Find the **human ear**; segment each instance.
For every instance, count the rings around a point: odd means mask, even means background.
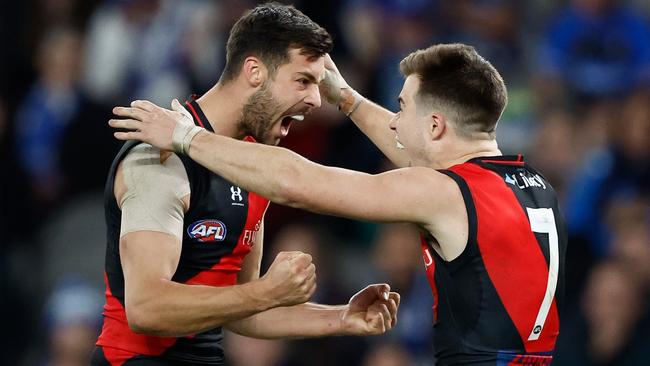
[[[266,67],[258,58],[253,56],[249,56],[244,60],[243,69],[242,71],[245,78],[249,85],[256,88],[263,84],[266,79],[267,71]]]
[[[439,113],[435,113],[431,112],[427,117],[429,125],[429,132],[431,140],[440,140],[444,135],[446,131],[448,122],[445,116]]]

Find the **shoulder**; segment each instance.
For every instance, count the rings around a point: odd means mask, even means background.
[[[409,167],[390,171],[399,177],[399,181],[405,195],[408,190],[410,196],[414,198],[416,202],[420,202],[419,207],[426,211],[422,212],[433,221],[437,221],[438,216],[445,215],[456,207],[463,207],[463,199],[458,184],[449,176],[435,169],[426,167]]]
[[[179,156],[174,153],[161,150],[151,145],[145,143],[141,143],[130,150],[120,164],[123,171],[135,175],[146,177],[160,173],[164,173],[171,178],[187,180],[187,174]]]
[[[163,151],[146,143],[141,143],[130,150],[121,162],[118,168],[115,180],[115,195],[119,202],[125,197],[125,193],[147,195],[155,194],[160,195],[169,194],[176,197],[182,197],[190,193],[190,188],[188,176],[182,161],[176,154]]]

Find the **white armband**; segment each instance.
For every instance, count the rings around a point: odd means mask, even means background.
[[[182,240],[184,211],[183,197],[190,194],[189,178],[179,157],[173,154],[163,162],[161,162],[160,150],[147,144],[140,144],[132,149],[122,162],[122,172],[127,191],[120,200],[122,215],[120,236],[137,231],[152,231],[168,233]]]

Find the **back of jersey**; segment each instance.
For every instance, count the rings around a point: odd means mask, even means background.
[[[559,308],[562,302],[564,282],[564,261],[567,243],[566,227],[558,206],[556,193],[546,180],[523,160],[521,155],[477,158],[442,171],[456,181],[461,190],[468,213],[469,233],[467,246],[459,257],[449,262],[437,255],[427,240],[422,241],[430,283],[435,296],[434,315],[436,319],[434,344],[439,364],[532,365],[549,365],[559,331]]]

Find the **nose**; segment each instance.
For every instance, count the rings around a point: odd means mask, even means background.
[[[309,88],[308,93],[304,100],[305,103],[309,105],[313,108],[317,108],[321,106],[321,99],[318,85],[316,84],[311,84],[313,85]]]

